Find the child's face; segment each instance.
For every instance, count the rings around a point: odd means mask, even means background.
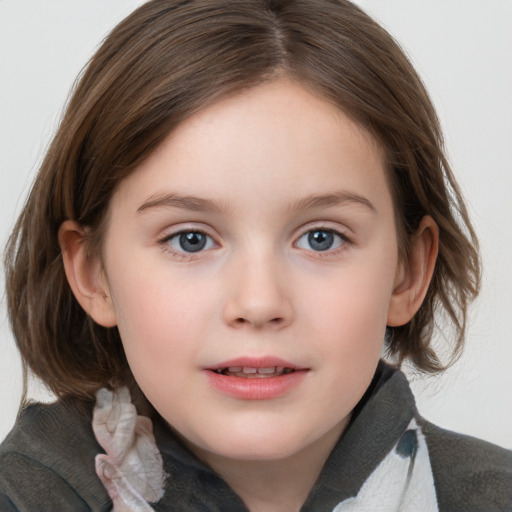
[[[381,351],[392,297],[400,276],[392,200],[386,181],[381,151],[369,136],[337,109],[291,82],[283,79],[213,104],[184,122],[143,165],[122,183],[113,197],[104,249],[105,285],[133,375],[151,403],[191,446],[214,466],[216,458],[275,459],[294,455],[311,446],[334,443],[346,425],[351,411],[365,392],[373,376]],[[295,371],[281,375],[282,367],[289,367]],[[220,375],[229,366],[235,375]],[[253,379],[255,369],[265,368]]]

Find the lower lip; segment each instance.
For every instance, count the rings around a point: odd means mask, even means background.
[[[291,391],[303,381],[307,374],[307,370],[298,370],[291,373],[274,377],[258,378],[248,378],[224,375],[212,371],[206,370],[207,376],[212,387],[224,394],[236,398],[246,400],[267,400],[277,398],[285,395]]]

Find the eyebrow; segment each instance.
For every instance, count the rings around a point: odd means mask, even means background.
[[[374,213],[378,213],[375,207],[365,196],[350,192],[343,191],[330,194],[318,195],[312,195],[298,200],[291,205],[290,210],[292,211],[313,209],[320,208],[324,208],[332,206],[338,206],[347,203],[352,203],[362,205]]]
[[[149,209],[158,208],[176,208],[195,212],[218,213],[225,210],[219,203],[208,199],[191,196],[182,196],[170,193],[171,194],[162,194],[151,197],[140,206],[137,210],[138,213],[143,212]]]

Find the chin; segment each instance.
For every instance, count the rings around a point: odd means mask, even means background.
[[[274,461],[286,459],[296,454],[300,449],[300,447],[292,446],[280,446],[272,445],[263,447],[262,445],[254,446],[253,447],[245,445],[239,448],[231,446],[225,450],[217,450],[215,455],[229,459],[243,461],[258,461],[262,462],[267,461]]]
[[[204,453],[208,453],[214,456],[243,461],[271,461],[282,460],[294,456],[310,445],[310,441],[304,439],[300,436],[292,437],[290,431],[285,429],[280,429],[280,432],[273,431],[269,431],[264,435],[260,432],[251,433],[246,431],[242,434],[238,435],[234,432],[230,432],[229,436],[221,435],[215,439],[208,439],[208,443],[201,443],[202,447],[200,451]]]

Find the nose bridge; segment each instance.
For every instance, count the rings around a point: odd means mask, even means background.
[[[291,321],[292,315],[292,305],[283,265],[279,256],[273,249],[263,250],[260,246],[259,250],[247,250],[242,257],[236,258],[230,270],[231,287],[224,309],[226,323],[237,326],[250,325],[254,327],[261,327],[266,325],[281,326],[287,325]]]

